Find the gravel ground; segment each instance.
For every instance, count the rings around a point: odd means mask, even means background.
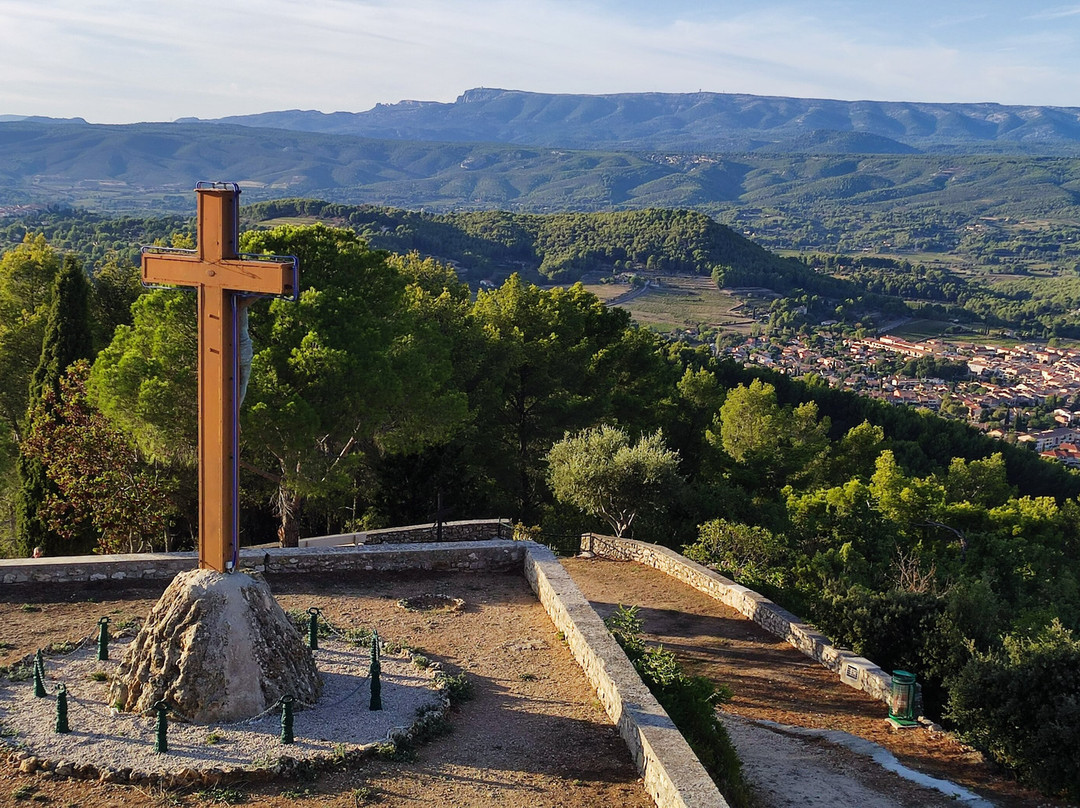
[[[191,769],[262,768],[285,756],[298,760],[327,759],[409,730],[422,713],[444,709],[444,698],[435,688],[434,670],[416,666],[408,655],[381,657],[382,710],[370,711],[369,649],[337,641],[322,640],[315,655],[325,688],[316,706],[294,712],[294,745],[281,744],[280,710],[274,709],[245,722],[207,725],[169,721],[167,754],[155,752],[155,716],[119,712],[108,705],[108,681],[95,681],[91,676],[114,672],[125,646],[113,644],[110,650],[111,661],[98,662],[96,642],[85,642],[71,654],[46,658],[48,697],[34,698],[32,681],[9,683],[0,688],[0,722],[10,742],[44,760],[113,770],[128,769],[141,774],[155,776]],[[55,733],[56,685],[64,682],[68,693],[70,734]]]
[[[830,805],[874,806],[878,808],[944,808],[955,805],[965,805],[974,808],[994,808],[992,803],[944,781],[936,781],[938,788],[934,788],[928,778],[916,776],[916,783],[901,779],[901,775],[885,770],[868,749],[857,753],[835,738],[846,733],[817,731],[751,721],[731,714],[722,714],[722,720],[737,750],[745,776],[753,785],[763,805],[769,808],[799,808],[815,804]],[[849,735],[848,740],[860,741],[868,747],[877,746]],[[821,733],[816,738],[805,733]],[[937,789],[945,788],[949,794]]]

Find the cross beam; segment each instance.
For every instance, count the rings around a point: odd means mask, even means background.
[[[241,256],[238,252],[239,228],[239,187],[231,183],[198,183],[197,188],[197,249],[193,251],[159,251],[145,247],[142,256],[142,280],[146,285],[194,286],[198,299],[198,389],[199,567],[225,572],[234,569],[238,560],[238,414],[237,299],[241,296],[254,295],[295,297],[297,290],[297,260],[290,256]]]

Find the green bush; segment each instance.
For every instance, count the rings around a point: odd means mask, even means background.
[[[854,586],[845,594],[825,598],[814,607],[813,618],[816,625],[836,642],[875,662],[887,671],[901,669],[915,673],[921,685],[925,712],[935,717],[940,716],[946,700],[945,680],[966,663],[970,656],[965,638],[955,624],[947,597],[929,592],[921,593],[896,590],[877,592]]]
[[[470,680],[465,672],[460,672],[459,674],[452,676],[441,674],[437,678],[445,687],[448,697],[452,704],[459,704],[474,698],[474,689],[472,680]]]
[[[1074,800],[1080,799],[1080,673],[1080,641],[1057,620],[1033,637],[1009,635],[1004,638],[1002,649],[987,653],[977,653],[951,683],[951,697],[947,715],[956,725],[962,739],[1016,772],[1021,779],[1050,794],[1063,794]]]
[[[944,597],[933,593],[919,593],[896,590],[877,592],[854,586],[845,594],[826,597],[814,615],[815,621],[837,641],[888,669],[898,668],[914,670],[927,667],[925,642],[938,629],[943,616],[947,614],[947,603]]]
[[[648,647],[641,636],[643,624],[637,614],[639,608],[621,606],[604,621],[609,630],[622,647],[645,683],[680,731],[725,798],[736,808],[749,808],[753,803],[752,794],[742,775],[741,764],[725,729],[716,714],[716,705],[730,698],[730,691],[724,686],[717,687],[706,677],[684,675],[674,654],[659,647]]]
[[[784,583],[783,561],[786,556],[786,549],[782,538],[763,528],[716,518],[700,526],[698,541],[683,548],[683,554],[696,562],[713,567],[749,587],[782,587]]]

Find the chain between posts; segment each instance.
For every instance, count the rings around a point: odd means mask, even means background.
[[[332,709],[356,697],[370,681],[372,687],[370,710],[381,710],[381,666],[379,660],[381,648],[377,630],[371,632],[371,661],[368,677],[361,677],[356,687],[333,704],[323,706]],[[148,717],[156,716],[157,721],[156,730],[155,751],[168,752],[167,732],[169,711],[178,720],[188,723],[192,720],[177,712],[175,707],[162,700],[141,714]],[[67,692],[66,685],[60,683],[58,687],[57,710],[57,732],[68,732],[68,719],[69,704],[73,704],[91,715],[100,715],[97,709]],[[285,701],[287,697],[291,720],[293,697],[286,696],[260,713],[244,720],[220,725],[225,727],[249,724],[262,720],[275,711],[281,710],[284,723]],[[39,648],[35,655],[34,668],[35,697],[45,697],[45,672],[43,651]],[[97,635],[99,661],[108,661],[108,644],[110,640],[107,627],[110,621],[109,617],[101,617],[98,624],[99,628]],[[324,618],[323,622],[330,633],[345,642],[358,642]],[[310,617],[309,632],[318,633],[318,617],[323,614],[321,608],[313,607],[307,611]],[[64,655],[72,654],[96,638],[92,634],[86,636]],[[316,638],[312,647],[318,651]],[[283,739],[285,736],[285,728],[283,723]]]
[[[354,689],[334,703],[326,706],[327,709],[331,709],[341,705],[350,700],[359,693],[368,682],[369,678],[362,678],[359,684]]]
[[[96,718],[100,718],[101,710],[97,709],[98,705],[88,705],[79,698],[74,695],[69,693],[67,699],[69,706],[73,705],[83,711]],[[113,708],[106,708],[107,711]]]
[[[362,678],[353,690],[333,704],[324,707],[332,709],[355,697],[369,681],[371,685],[370,710],[382,710],[381,695],[380,663],[381,647],[378,633],[375,629],[371,634],[371,660],[368,679]],[[281,709],[281,744],[294,744],[292,704],[295,698],[288,694],[262,713],[244,720],[221,726],[237,726],[251,723],[261,720],[275,710]],[[164,700],[160,700],[142,715],[156,714],[155,739],[155,753],[168,753],[168,714],[171,710],[180,720],[190,720],[177,713],[174,707]],[[68,711],[69,701],[92,715],[99,714],[79,699],[68,695],[66,685],[60,682],[57,687],[57,700],[55,733],[69,733]],[[99,622],[99,660],[107,660],[107,632],[108,618],[104,616]],[[44,689],[44,660],[43,653],[40,648],[35,655],[35,688],[39,685]],[[388,730],[385,737],[390,741],[395,741],[397,735],[408,727],[393,727]],[[347,636],[327,621],[327,628],[343,639]],[[312,609],[309,613],[314,624],[322,610]],[[82,647],[93,637],[89,635],[68,654]],[[106,646],[102,657],[102,642]]]
[[[360,642],[355,637],[351,637],[344,631],[333,625],[330,621],[326,619],[324,614],[321,609],[318,609],[318,616],[321,617],[321,625],[326,627],[329,634],[334,637],[345,642],[356,643]],[[308,615],[312,613],[312,609],[308,609]],[[318,650],[316,647],[312,650]]]

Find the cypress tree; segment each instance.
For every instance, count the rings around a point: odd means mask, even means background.
[[[92,354],[92,333],[90,319],[90,286],[77,256],[65,256],[63,265],[55,283],[53,298],[43,343],[41,357],[30,384],[31,408],[45,397],[47,391],[51,390],[59,395],[59,381],[71,364],[80,359],[90,359]]]
[[[55,282],[52,301],[42,347],[41,356],[30,383],[25,435],[33,428],[33,421],[48,407],[54,406],[59,393],[59,382],[69,365],[78,360],[92,357],[92,336],[89,311],[90,287],[79,260],[74,256],[66,256]],[[41,547],[47,555],[62,554],[59,537],[47,528],[41,513],[41,507],[49,493],[55,491],[55,485],[48,479],[44,463],[20,453],[18,464],[20,490],[16,504],[17,540],[23,554],[30,555],[34,547]]]

